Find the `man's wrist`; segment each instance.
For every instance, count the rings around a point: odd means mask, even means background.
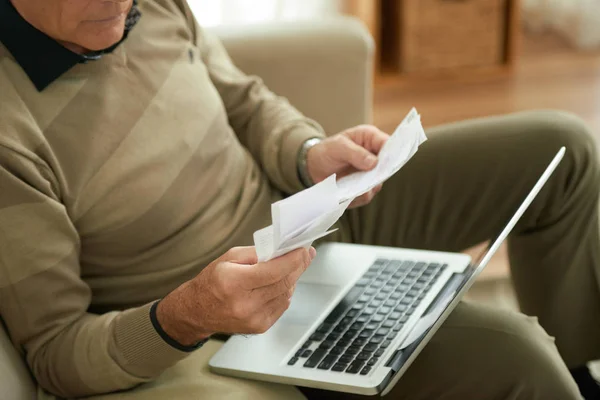
[[[151,322],[154,328],[164,341],[173,347],[179,350],[189,352],[197,349],[203,345],[209,338],[210,334],[199,334],[194,327],[182,320],[177,320],[178,311],[169,309],[168,298],[165,299],[157,301],[153,304],[150,310],[150,316]]]
[[[309,150],[323,140],[315,137],[307,140],[303,143],[298,153],[297,160],[297,165],[298,175],[303,185],[307,188],[313,186],[315,183],[310,175],[308,170],[307,155]]]

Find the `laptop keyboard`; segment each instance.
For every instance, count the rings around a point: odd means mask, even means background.
[[[447,266],[442,264],[382,259],[377,259],[374,263],[289,361],[287,365],[295,365],[299,362],[303,363],[303,367],[355,374],[367,375],[378,361]]]

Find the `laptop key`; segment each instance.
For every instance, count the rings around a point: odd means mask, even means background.
[[[370,296],[366,295],[362,295],[358,298],[357,302],[362,303],[364,303],[370,300],[371,298]]]
[[[367,343],[363,349],[363,351],[369,352],[373,352],[377,350],[378,346],[378,344],[374,343]]]
[[[307,348],[311,346],[313,342],[312,340],[307,340],[302,346],[303,349]]]
[[[333,323],[337,321],[341,317],[342,317],[347,310],[352,307],[356,300],[362,293],[362,288],[355,286],[345,296],[332,311],[325,320],[326,323]],[[346,315],[349,317],[351,315]],[[348,314],[352,311],[351,310]]]
[[[319,348],[318,350],[317,348],[304,364],[304,367],[311,368],[312,368],[316,367],[325,356],[327,354],[327,350]]]
[[[384,306],[389,307],[393,307],[397,304],[396,303],[394,300],[387,300],[384,302]]]
[[[361,278],[355,283],[355,287],[363,287],[371,283],[371,279],[365,278]]]
[[[353,346],[357,346],[360,347],[367,343],[367,339],[365,338],[356,338],[352,344]]]
[[[395,309],[396,312],[401,312],[401,313],[405,312],[408,308],[409,307],[405,304],[399,304]]]
[[[391,344],[391,340],[386,340],[382,342],[380,346],[381,349],[386,349]]]
[[[362,314],[357,318],[356,322],[363,323],[367,322],[369,320],[369,316],[365,315],[362,315]]]
[[[369,343],[375,344],[379,344],[383,342],[383,337],[379,336],[373,336],[369,341]]]
[[[384,307],[386,306],[382,307],[378,310],[378,314],[386,315],[391,312],[392,309],[389,307]]]
[[[326,356],[321,363],[317,368],[320,369],[330,369],[335,363],[337,357],[333,356]]]
[[[312,353],[312,351],[308,349],[304,350],[300,357],[303,358],[308,358]]]
[[[376,357],[380,357],[384,354],[385,350],[385,349],[379,348],[374,354]]]
[[[321,333],[315,333],[311,335],[309,339],[313,341],[323,341],[321,340],[325,339],[325,335]]]
[[[379,314],[372,316],[371,322],[378,322],[378,323],[383,321],[384,320],[384,316]]]
[[[391,320],[398,320],[401,316],[402,315],[398,312],[393,312],[387,317]]]
[[[413,298],[418,296],[419,292],[418,291],[413,289],[414,290],[410,290],[407,294],[408,297],[413,297]]]
[[[323,361],[319,364],[318,369],[327,370],[331,368],[336,361],[337,357],[335,356],[330,355],[326,357],[325,357]]]
[[[344,354],[339,358],[338,362],[346,364],[350,363],[354,358],[354,356],[349,354]]]
[[[389,328],[379,328],[375,334],[378,336],[384,336],[388,334],[389,334],[390,330]]]
[[[363,328],[364,327],[364,323],[356,322],[351,325],[350,324],[349,330],[359,330]]]
[[[341,338],[337,343],[337,345],[345,347],[349,345],[352,341],[350,338]]]
[[[391,300],[399,300],[402,296],[402,294],[398,292],[395,292],[391,294],[390,297]],[[396,303],[395,301],[394,304]]]
[[[299,349],[295,354],[294,358],[295,357],[302,357],[302,355],[304,351],[304,349]]]
[[[348,331],[344,334],[343,339],[348,339],[350,340],[354,338],[358,333],[358,331]]]
[[[355,317],[358,313],[360,311],[356,310],[350,310],[346,315],[346,316],[351,318]]]
[[[394,290],[393,288],[389,286],[386,286],[381,289],[381,292],[385,293],[389,293],[393,291]]]
[[[373,314],[376,310],[376,309],[372,307],[369,307],[365,309],[361,315],[365,315],[369,316]]]
[[[404,297],[401,301],[401,305],[402,304],[408,305],[412,303],[413,299],[408,297]]]
[[[377,290],[372,288],[369,288],[365,290],[364,294],[369,295],[375,294]]]
[[[374,322],[369,322],[365,327],[365,329],[375,330],[376,329],[379,327],[379,324]]]
[[[366,361],[370,359],[371,355],[371,353],[369,352],[363,352],[365,351],[361,352],[356,356],[356,360],[362,361]]]
[[[333,371],[338,372],[342,372],[346,369],[347,365],[347,363],[344,363],[338,362],[330,369]]]
[[[377,300],[383,300],[387,298],[387,295],[384,293],[380,293],[375,296],[376,301]]]
[[[408,315],[405,315],[401,317],[399,321],[401,323],[406,323],[408,321],[409,317]]]
[[[404,325],[401,323],[400,323],[396,325],[391,329],[396,332],[400,331],[403,327]]]
[[[360,361],[354,361],[346,370],[347,373],[353,374],[357,374],[362,368],[364,364],[364,362]]]
[[[344,355],[348,355],[353,356],[357,354],[360,350],[360,346],[351,346],[345,351]]]
[[[299,358],[297,357],[293,357],[289,360],[288,365],[293,365],[297,362]]]
[[[371,368],[372,367],[368,365],[366,366],[361,370],[360,374],[362,375],[366,375],[370,372]]]
[[[317,328],[316,332],[319,333],[328,333],[329,331],[333,326],[332,324],[323,323]]]
[[[395,324],[395,322],[390,320],[386,320],[382,325],[382,327],[387,328],[392,328]]]
[[[374,300],[368,305],[371,307],[377,307],[381,306],[382,302],[383,301],[378,300]]]
[[[336,346],[332,348],[329,352],[329,354],[334,355],[340,355],[344,353],[345,348],[344,346],[336,345]]]
[[[374,330],[366,329],[362,331],[361,331],[358,336],[360,338],[368,338],[373,335]]]
[[[372,365],[376,364],[379,359],[377,357],[372,357],[367,363],[367,365],[373,366]]]
[[[321,343],[319,347],[321,349],[331,349],[334,345],[335,343],[332,341],[325,341]]]
[[[384,285],[379,281],[376,281],[371,284],[371,288],[380,288]]]

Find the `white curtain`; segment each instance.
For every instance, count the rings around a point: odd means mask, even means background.
[[[227,24],[245,24],[279,20],[291,20],[306,19],[323,16],[335,13],[341,0],[187,0],[200,24],[204,26],[213,26]]]

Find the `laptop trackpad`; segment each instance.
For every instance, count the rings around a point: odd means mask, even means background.
[[[312,325],[315,321],[331,303],[335,297],[341,291],[341,286],[310,283],[298,283],[289,308],[280,319],[278,323],[298,325]]]

